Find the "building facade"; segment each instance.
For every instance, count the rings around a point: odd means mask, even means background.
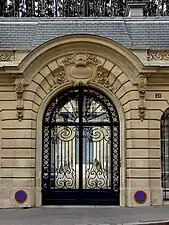
[[[75,28],[83,26],[84,32],[78,32],[69,26],[68,33],[63,30],[58,30],[58,26],[64,26],[67,20],[51,19],[14,19],[2,18],[0,22],[2,33],[0,40],[0,193],[0,208],[21,207],[37,207],[48,204],[100,204],[119,205],[125,207],[130,207],[150,205],[163,205],[168,199],[168,148],[169,129],[168,131],[169,65],[169,44],[163,33],[168,32],[163,28],[169,26],[169,19],[117,19],[101,20],[83,19],[79,22],[75,19]],[[16,201],[16,193],[19,189],[26,192],[27,197],[23,203]],[[140,190],[145,192],[145,199],[136,202],[135,195]],[[55,29],[47,30],[41,28],[42,24],[47,28],[49,24],[55,24]],[[92,30],[92,26],[96,28],[101,27],[100,34]],[[122,23],[127,29],[128,34],[122,29]],[[18,36],[14,36],[14,29]],[[151,29],[152,32],[143,32]],[[158,35],[154,32],[158,30]]]

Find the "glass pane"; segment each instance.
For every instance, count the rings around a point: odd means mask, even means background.
[[[103,105],[98,101],[89,96],[85,96],[83,104],[83,122],[110,122],[109,116],[107,111]]]
[[[79,90],[69,90],[71,91],[67,92],[60,96],[60,98],[59,102],[56,100],[55,106],[52,106],[50,111],[48,110],[52,117],[51,120],[52,123],[63,122],[79,122]]]
[[[164,195],[163,195],[165,200],[169,199],[169,121],[168,112],[166,112],[163,116],[163,118],[161,122],[161,135],[162,133],[161,140],[161,157],[162,175],[162,186],[164,189]]]
[[[59,109],[55,116],[55,122],[79,122],[79,112],[77,111],[79,110],[78,106],[79,108],[78,101],[79,103],[78,99],[71,99],[62,106]]]
[[[50,184],[51,188],[60,189],[76,189],[79,187],[78,180],[79,175],[77,166],[76,165],[77,163],[75,159],[76,159],[76,139],[78,135],[78,128],[74,126],[56,126],[51,129],[51,169]]]
[[[83,188],[86,189],[111,189],[111,155],[110,151],[111,147],[110,142],[110,137],[111,133],[110,131],[110,127],[106,126],[97,127],[95,126],[91,127],[89,126],[85,126],[83,130],[83,157],[84,155],[83,164]]]

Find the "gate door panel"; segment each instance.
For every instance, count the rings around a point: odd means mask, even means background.
[[[44,116],[43,127],[43,141],[42,176],[42,204],[106,204],[115,205],[119,204],[119,120],[117,112],[114,106],[107,97],[93,89],[79,86],[62,93],[54,98],[47,108]]]

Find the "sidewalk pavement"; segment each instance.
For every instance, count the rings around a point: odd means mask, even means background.
[[[169,208],[168,204],[163,206],[152,206],[132,208],[126,208],[111,206],[52,206],[36,208],[20,209],[0,209],[0,225],[116,225],[133,225],[152,224],[150,225],[158,224],[169,225]]]

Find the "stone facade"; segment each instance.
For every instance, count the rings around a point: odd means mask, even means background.
[[[160,125],[161,117],[166,109],[169,107],[169,92],[168,88],[169,82],[169,66],[165,56],[159,59],[145,50],[130,50],[117,43],[98,36],[88,35],[72,35],[61,37],[45,43],[29,53],[29,51],[7,52],[1,51],[0,56],[0,173],[0,208],[19,207],[32,207],[41,205],[41,178],[42,144],[42,122],[45,109],[53,96],[69,87],[81,84],[93,87],[103,92],[110,98],[118,110],[120,121],[120,205],[130,207],[150,205],[163,205],[163,200],[161,182],[161,152]],[[27,191],[28,197],[25,203],[20,204],[15,201],[15,192],[20,189]],[[147,201],[143,204],[138,204],[134,199],[134,193],[141,189],[147,193]],[[163,58],[166,62],[163,68]],[[78,69],[74,67],[78,64]]]

